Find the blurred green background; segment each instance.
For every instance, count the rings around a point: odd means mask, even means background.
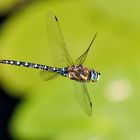
[[[92,117],[89,117],[84,114],[77,102],[74,95],[72,81],[65,78],[60,78],[47,82],[42,81],[39,75],[39,70],[17,67],[6,65],[0,65],[0,78],[1,86],[12,96],[21,97],[22,101],[16,108],[13,113],[12,117],[8,126],[10,133],[14,139],[28,139],[69,140],[140,140],[140,114],[139,110],[140,102],[139,100],[140,96],[139,92],[140,90],[139,82],[140,76],[140,66],[139,62],[140,56],[139,38],[140,34],[140,0],[117,0],[119,1],[108,0],[104,1],[100,0],[79,0],[75,1],[53,0],[36,0],[28,2],[24,0],[4,0],[0,2],[0,13],[3,13],[14,7],[15,9],[13,13],[6,21],[1,31],[0,38],[0,59],[9,59],[52,65],[52,61],[48,50],[45,18],[48,11],[53,11],[59,19],[67,46],[73,58],[76,59],[88,46],[95,32],[99,33],[85,63],[85,66],[92,67],[101,72],[101,77],[98,83],[90,83],[88,87],[93,104],[93,113]]]

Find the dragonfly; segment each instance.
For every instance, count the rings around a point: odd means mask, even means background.
[[[63,34],[62,34],[58,18],[57,18],[53,12],[48,12],[47,16],[46,17],[46,24],[48,40],[48,46],[51,53],[54,66],[55,67],[41,64],[34,63],[22,61],[10,60],[0,60],[0,63],[5,64],[20,66],[31,68],[40,69],[40,74],[41,78],[45,81],[48,81],[56,78],[60,76],[66,77],[72,80],[73,80],[76,98],[81,108],[88,116],[92,116],[92,101],[91,101],[87,87],[87,83],[92,82],[94,82],[93,83],[98,81],[100,76],[100,72],[97,71],[92,68],[88,68],[83,66],[83,64],[85,61],[87,57],[89,51],[97,35],[97,32],[94,36],[91,42],[86,50],[77,58],[75,62],[73,60],[66,46],[66,44],[64,40]]]

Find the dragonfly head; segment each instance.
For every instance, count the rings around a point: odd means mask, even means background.
[[[93,68],[91,71],[91,75],[90,80],[93,82],[97,82],[99,80],[100,76],[100,72],[96,72]]]

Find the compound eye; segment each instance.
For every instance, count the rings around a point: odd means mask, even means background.
[[[96,81],[97,79],[97,73],[94,71],[92,71],[91,75],[91,79],[92,81]]]
[[[94,71],[93,76],[95,80],[97,79],[97,75]]]

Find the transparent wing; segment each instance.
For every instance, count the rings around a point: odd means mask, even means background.
[[[97,33],[96,33],[93,38],[89,46],[85,52],[79,57],[77,58],[75,63],[76,65],[83,64],[86,59],[88,53],[91,47],[91,46],[93,43],[97,35]]]
[[[88,92],[87,87],[85,82],[78,82],[74,81],[74,87],[76,98],[83,111],[89,116],[93,115],[92,114],[92,103]]]
[[[72,59],[69,53],[64,40],[61,30],[58,19],[54,14],[55,13],[50,12],[47,14],[46,23],[47,28],[48,42],[49,48],[51,52],[52,57],[54,65],[54,66],[59,67],[70,66],[74,64]]]
[[[58,77],[60,75],[58,73],[47,71],[43,70],[45,71],[41,71],[40,73],[40,77],[45,81],[52,80]]]

